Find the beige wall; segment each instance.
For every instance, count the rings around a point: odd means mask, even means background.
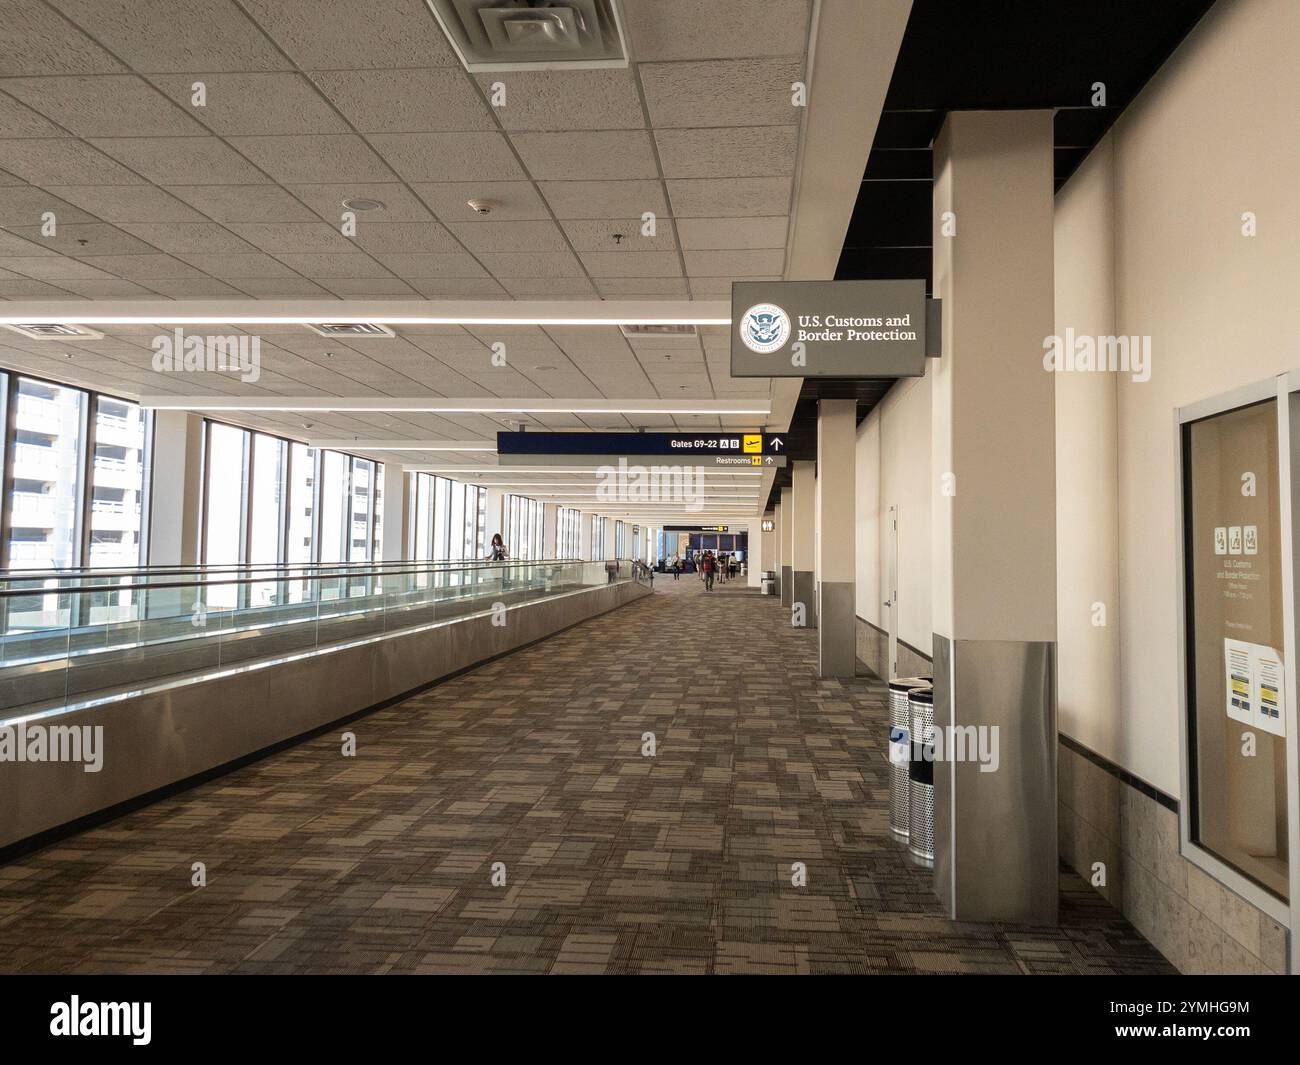
[[[882,602],[888,595],[889,506],[899,507],[899,531],[898,544],[899,638],[927,655],[931,653],[931,480],[930,459],[931,377],[900,379],[859,427],[857,443],[857,615],[879,628],[886,628]]]
[[[1112,374],[1060,373],[1056,375],[1057,459],[1058,722],[1061,731],[1115,762],[1124,762],[1126,732],[1121,708],[1119,674],[1120,650],[1117,465],[1117,381]],[[1078,335],[1111,335],[1115,333],[1113,273],[1113,140],[1108,134],[1057,197],[1055,226],[1056,330],[1060,336],[1068,326]]]
[[[1118,570],[1120,607],[1119,707],[1076,677],[1060,699],[1072,707],[1062,727],[1164,791],[1179,797],[1177,616],[1176,515],[1173,418],[1175,408],[1300,366],[1300,301],[1294,292],[1300,264],[1299,140],[1294,103],[1300,96],[1300,70],[1292,53],[1300,35],[1300,5],[1291,0],[1220,0],[1119,120],[1112,133],[1114,162],[1095,158],[1091,183],[1113,182],[1115,333],[1151,336],[1154,372],[1146,384],[1117,377]],[[1069,188],[1058,201],[1057,260],[1095,257],[1100,192]],[[1058,307],[1104,308],[1105,278],[1085,278],[1078,270],[1070,290],[1058,287]],[[1086,434],[1078,423],[1062,449],[1077,454],[1081,463],[1107,463],[1105,424]],[[1076,507],[1104,486],[1104,476],[1075,473],[1072,491]],[[1073,655],[1076,666],[1098,653],[1095,644],[1082,649],[1063,633],[1062,659]],[[1240,215],[1249,210],[1258,218],[1258,237],[1242,236]],[[1101,550],[1090,562],[1104,584],[1106,553]],[[1094,521],[1102,537],[1105,514]]]

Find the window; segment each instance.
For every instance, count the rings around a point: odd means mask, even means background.
[[[148,451],[152,433],[152,416],[131,402],[33,378],[0,372],[0,459],[8,455],[3,492],[3,532],[0,536],[0,569],[57,570],[81,567],[132,568],[142,563],[147,524]]]
[[[458,561],[479,559],[484,552],[483,539],[486,517],[486,489],[430,474],[417,473],[411,475],[414,479],[412,490],[413,512],[411,527],[413,559],[423,561]]]
[[[615,525],[615,536],[614,557],[620,559],[627,558],[626,543],[626,527],[624,522],[616,520]]]
[[[260,565],[365,562],[377,557],[382,534],[382,494],[383,464],[334,451],[324,451],[274,436],[211,421],[205,423],[203,561],[210,565]]]
[[[262,434],[253,434],[253,467],[251,495],[251,525],[248,561],[254,564],[273,564],[280,561],[285,520],[282,498],[285,485],[287,445],[286,441]]]
[[[517,560],[538,560],[544,556],[544,505],[539,501],[516,495],[507,495],[506,500],[507,516],[505,538],[510,557]]]
[[[247,496],[249,432],[219,423],[209,423],[205,446],[205,477],[203,555],[205,563],[212,565],[238,565],[244,561],[243,552],[244,528],[246,521],[245,501]]]
[[[562,559],[577,559],[579,552],[579,545],[581,514],[577,509],[560,507],[557,516],[557,540],[556,557]]]
[[[145,459],[149,436],[149,415],[135,404],[105,396],[94,396],[95,417],[93,434],[94,448],[91,476],[88,554],[86,561],[92,567],[126,569],[141,565],[145,541]]]
[[[589,556],[591,560],[597,561],[606,559],[608,552],[606,537],[607,533],[607,519],[602,516],[593,515],[591,527],[591,541],[589,549]]]
[[[315,484],[318,450],[296,442],[290,446],[288,540],[285,561],[295,565],[309,563],[314,559],[315,531]]]

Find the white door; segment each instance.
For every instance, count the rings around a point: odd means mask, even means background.
[[[898,561],[898,506],[890,506],[888,512],[887,545],[887,569],[885,585],[886,599],[883,604],[885,611],[884,619],[888,636],[888,673],[887,680],[898,675],[897,661],[898,605],[897,577]]]

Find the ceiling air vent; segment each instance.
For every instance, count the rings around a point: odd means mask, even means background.
[[[353,322],[343,323],[306,323],[308,328],[322,336],[337,338],[395,337],[395,333],[387,327],[376,323]]]
[[[620,325],[620,329],[623,335],[628,338],[667,337],[693,337],[697,335],[697,327],[689,324],[641,324],[639,325]]]
[[[627,66],[627,55],[618,0],[425,0],[467,70],[472,73],[534,69],[607,68]]]
[[[24,323],[20,324],[9,324],[5,327],[34,340],[71,340],[104,339],[104,334],[83,326],[58,323]]]

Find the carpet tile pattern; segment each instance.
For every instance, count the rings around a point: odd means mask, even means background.
[[[1053,929],[958,923],[943,918],[928,879],[889,837],[884,688],[874,677],[844,683],[816,678],[816,633],[791,629],[777,601],[738,590],[707,594],[697,580],[657,579],[655,594],[353,722],[358,754],[343,757],[339,729],[0,867],[0,972],[299,973],[1165,973],[1173,970],[1104,900],[1069,872],[1061,874],[1062,924]],[[206,866],[207,886],[191,886],[195,862]],[[807,886],[792,887],[792,866],[806,866]]]

